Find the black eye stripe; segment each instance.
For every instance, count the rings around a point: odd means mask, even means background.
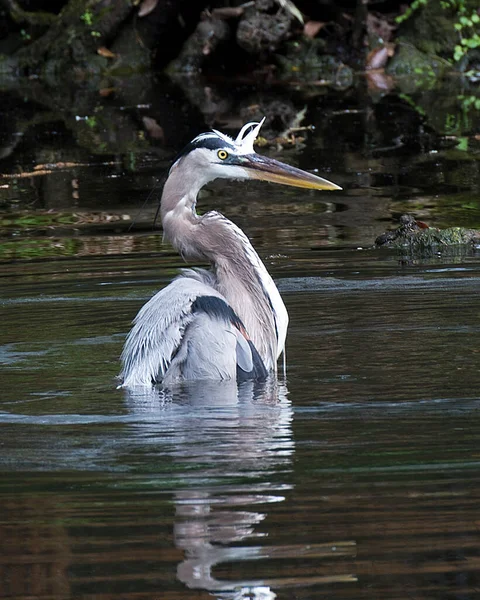
[[[210,150],[215,150],[224,149],[229,143],[212,133],[205,133],[207,134],[202,134],[193,140],[180,151],[174,159],[172,164],[174,164],[181,158],[197,148],[204,148]],[[232,143],[231,150],[235,152],[235,147]]]

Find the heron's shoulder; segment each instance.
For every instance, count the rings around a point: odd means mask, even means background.
[[[172,282],[154,295],[150,302],[155,299],[168,304],[179,304],[190,305],[197,297],[206,295],[211,296],[217,296],[223,300],[223,296],[215,289],[216,280],[214,274],[202,269],[183,269]]]
[[[216,277],[214,273],[205,269],[199,268],[185,268],[180,270],[180,274],[172,281],[183,281],[179,286],[189,285],[191,280],[198,282],[201,284],[211,287],[215,289],[217,284]]]
[[[205,222],[220,221],[227,222],[231,223],[231,221],[221,213],[217,211],[212,210],[207,212],[201,216],[201,221]]]

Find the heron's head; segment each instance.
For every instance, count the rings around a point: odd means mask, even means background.
[[[215,130],[201,134],[189,143],[179,155],[171,169],[171,173],[178,169],[181,173],[190,178],[194,175],[198,189],[207,183],[217,178],[240,179],[258,179],[298,187],[322,190],[341,190],[339,186],[327,180],[315,175],[273,159],[257,154],[254,150],[253,145],[265,118],[259,123],[248,123],[244,125],[235,139]]]

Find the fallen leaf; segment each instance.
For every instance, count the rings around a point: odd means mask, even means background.
[[[320,22],[311,20],[306,23],[305,22],[304,28],[304,32],[303,32],[306,37],[313,38],[317,35],[320,30],[324,27],[326,23],[324,22]]]
[[[366,59],[366,70],[375,69],[379,69],[383,68],[386,64],[388,60],[388,49],[384,46],[378,47],[369,52]]]
[[[424,229],[428,229],[430,228],[429,225],[422,221],[416,220],[416,223],[419,228]]]
[[[105,47],[101,47],[97,49],[97,54],[98,54],[103,57],[108,58],[115,58],[118,56],[117,55]]]
[[[109,88],[103,88],[99,90],[99,93],[101,97],[107,97],[112,94],[115,90],[114,86]]]
[[[138,12],[138,16],[141,17],[147,16],[149,14],[155,9],[158,3],[158,0],[143,0],[139,8]]]
[[[384,70],[379,70],[375,71],[373,70],[366,73],[368,88],[371,92],[386,92],[391,90],[395,86],[393,78],[389,75],[385,74]]]
[[[156,120],[152,118],[147,116],[143,116],[142,119],[145,128],[150,136],[155,139],[164,140],[164,132],[162,127],[158,124]]]

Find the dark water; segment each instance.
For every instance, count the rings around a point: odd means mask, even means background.
[[[380,160],[353,149],[345,163],[314,144],[302,157],[304,168],[330,161],[328,177],[347,188],[339,194],[314,194],[258,185],[216,184],[201,199],[202,208],[217,207],[247,231],[278,283],[290,314],[286,375],[262,385],[188,384],[172,395],[161,391],[135,395],[116,389],[119,353],[130,321],[143,302],[169,281],[182,262],[152,231],[129,232],[100,220],[84,229],[67,224],[6,224],[2,243],[0,319],[2,375],[0,405],[0,597],[20,599],[254,599],[364,598],[465,600],[480,597],[480,345],[480,255],[474,250],[445,251],[422,259],[371,248],[374,237],[393,224],[393,218],[409,209],[438,225],[480,226],[477,159],[420,151]],[[124,173],[109,167],[76,171],[81,193],[77,211],[91,216],[96,196],[115,216],[130,213],[153,183],[151,172]],[[59,205],[66,197],[51,190],[69,190],[71,173],[50,176],[64,183],[19,183],[15,193]]]

